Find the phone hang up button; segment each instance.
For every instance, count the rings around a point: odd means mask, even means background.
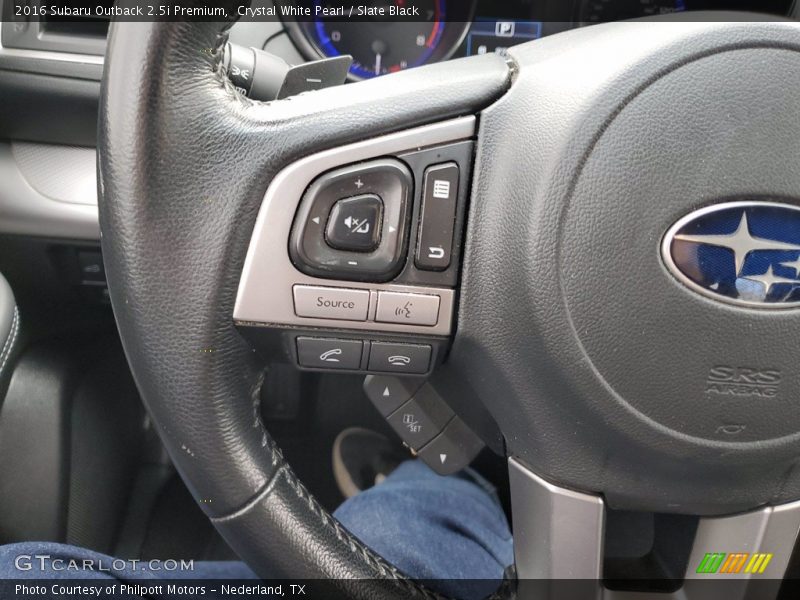
[[[373,372],[413,374],[424,374],[428,372],[430,366],[432,350],[431,346],[380,342],[372,342],[368,369]]]

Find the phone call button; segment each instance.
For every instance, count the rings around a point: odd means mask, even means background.
[[[297,346],[298,361],[301,366],[314,368],[356,370],[360,369],[363,341],[297,337]]]

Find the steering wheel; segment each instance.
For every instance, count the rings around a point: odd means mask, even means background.
[[[247,319],[233,318],[243,285],[253,285],[253,261],[290,263],[288,234],[307,183],[332,168],[454,140],[473,140],[475,157],[454,316],[431,378],[437,392],[476,433],[476,413],[496,427],[501,440],[484,440],[509,457],[517,574],[521,578],[601,578],[605,508],[695,515],[701,518],[691,555],[723,551],[725,542],[775,554],[767,574],[783,576],[800,526],[800,402],[798,312],[766,302],[743,305],[727,302],[713,282],[697,279],[689,286],[667,262],[661,246],[684,239],[681,252],[697,255],[702,226],[718,225],[717,236],[736,233],[720,220],[705,222],[694,211],[740,202],[744,208],[728,219],[749,216],[749,240],[777,240],[777,232],[759,230],[758,202],[769,201],[789,209],[800,202],[800,27],[792,23],[729,22],[617,23],[575,30],[513,48],[506,58],[493,55],[462,59],[267,103],[249,101],[230,84],[219,65],[227,28],[200,22],[114,24],[111,28],[101,106],[99,161],[102,241],[110,292],[124,347],[142,397],[177,468],[200,506],[241,558],[263,577],[332,578],[352,597],[430,595],[351,536],[322,508],[294,474],[260,420],[259,393],[267,365],[239,329]],[[722,245],[715,272],[738,267],[763,249]],[[258,303],[291,302],[291,288],[269,278],[260,282]],[[291,179],[298,194],[264,198]],[[664,237],[686,215],[697,228]],[[375,587],[348,586],[351,578],[373,578]],[[301,283],[315,278],[285,267]],[[680,273],[694,276],[685,259]],[[710,386],[719,375],[727,387]]]

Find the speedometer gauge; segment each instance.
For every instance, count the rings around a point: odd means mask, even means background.
[[[584,23],[597,23],[624,20],[686,11],[685,0],[583,0],[581,7],[580,21]]]
[[[353,56],[354,61],[350,71],[352,76],[359,79],[369,78],[446,59],[450,57],[462,41],[468,29],[474,3],[461,0],[417,0],[414,4],[420,15],[412,20],[362,17],[364,19],[322,18],[296,24],[302,36],[301,46],[309,46],[316,55],[330,57],[348,54]],[[378,13],[382,7],[384,14],[389,14],[391,8],[403,8],[408,0],[374,0],[364,5]],[[316,0],[315,5],[324,7],[326,3]]]
[[[423,64],[433,56],[440,44],[445,24],[445,0],[423,0],[421,9],[429,20],[417,22],[355,22],[339,21],[327,22],[321,19],[315,22],[315,40],[326,56],[334,56],[342,54],[350,54],[355,58],[350,72],[361,77],[371,77]]]

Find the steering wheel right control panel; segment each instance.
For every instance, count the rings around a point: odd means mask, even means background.
[[[426,380],[446,355],[452,333],[474,145],[475,118],[466,117],[336,149],[306,158],[282,171],[268,188],[254,231],[239,289],[234,318],[242,333],[273,361],[289,362],[301,370],[366,374],[365,393],[408,446],[439,473],[448,474],[465,467],[484,445]]]

